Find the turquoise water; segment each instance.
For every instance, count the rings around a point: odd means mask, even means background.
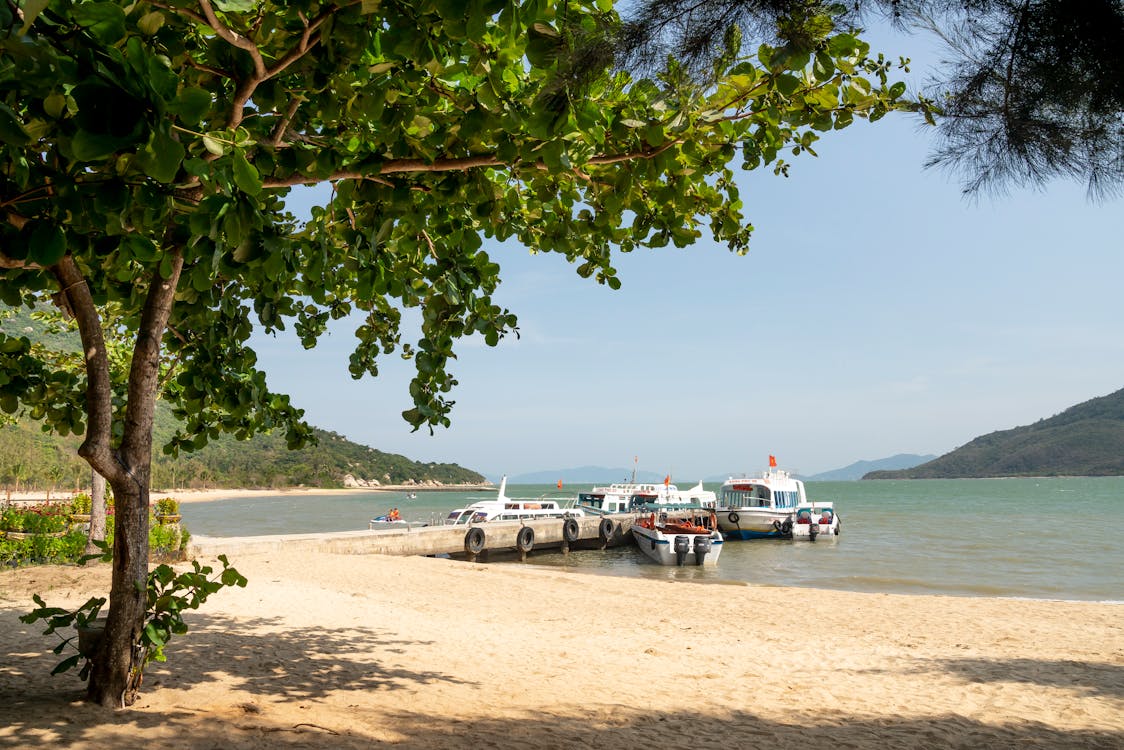
[[[557,566],[602,574],[716,582],[739,581],[761,584],[894,593],[912,593],[1108,601],[1124,601],[1124,477],[1100,478],[937,480],[808,483],[809,499],[835,501],[843,527],[839,537],[814,543],[768,540],[728,542],[715,569],[661,567],[651,563],[633,547],[577,552],[566,556],[553,552],[532,553],[527,564]],[[495,497],[489,492],[419,492],[413,501],[398,493],[281,496],[183,504],[181,512],[193,535],[240,536],[366,529],[368,519],[397,506],[406,520],[434,521],[468,502]],[[510,497],[572,497],[589,485],[566,487],[562,494],[553,486],[508,485]]]

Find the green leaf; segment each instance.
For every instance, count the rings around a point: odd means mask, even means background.
[[[32,232],[31,239],[31,250],[29,259],[44,267],[50,266],[58,262],[66,252],[66,237],[60,226],[39,221]]]
[[[163,635],[152,621],[145,623],[144,634],[149,643],[158,648],[162,647],[166,642]]]
[[[19,117],[12,109],[0,101],[0,140],[12,146],[22,146],[27,144],[30,140]]]
[[[60,674],[76,666],[83,657],[81,654],[75,654],[61,662],[54,667],[50,673],[52,676]]]
[[[564,46],[564,42],[557,30],[547,24],[534,22],[528,31],[528,40],[525,50],[526,57],[534,67],[550,67],[556,61]]]
[[[138,152],[136,160],[138,165],[146,175],[162,183],[170,183],[174,181],[186,154],[183,145],[162,128],[154,130],[145,148]]]
[[[137,22],[137,26],[140,31],[147,36],[154,36],[164,24],[165,20],[164,14],[159,11],[151,11],[140,18]]]
[[[789,74],[779,74],[774,79],[776,89],[783,95],[788,97],[795,93],[800,88],[801,84],[800,79],[793,75]]]
[[[121,138],[106,134],[101,134],[82,129],[77,132],[71,142],[71,150],[75,159],[80,162],[93,162],[100,161],[113,154],[120,148],[129,142],[129,139]]]
[[[223,142],[209,135],[203,135],[202,139],[205,149],[216,156],[222,156],[225,152],[225,148]]]
[[[212,106],[213,100],[211,93],[202,88],[194,87],[185,87],[177,93],[176,98],[167,104],[167,111],[172,114],[178,115],[185,124],[193,126],[200,122]]]
[[[231,13],[248,13],[253,11],[257,4],[257,0],[215,0],[214,4],[220,11]]]
[[[233,175],[235,183],[240,189],[251,195],[259,195],[262,190],[262,182],[258,170],[246,158],[243,152],[239,151],[234,154],[233,165]]]
[[[44,111],[51,117],[56,119],[60,117],[66,109],[67,98],[64,94],[58,93],[53,93],[45,98],[43,102]]]

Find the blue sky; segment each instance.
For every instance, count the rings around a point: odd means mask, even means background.
[[[1041,191],[1015,188],[1007,196],[965,199],[955,176],[922,168],[934,135],[911,116],[893,116],[825,136],[817,146],[819,158],[795,157],[787,180],[765,169],[741,175],[742,197],[755,231],[750,253],[741,258],[706,240],[684,250],[669,248],[617,257],[622,286],[617,292],[578,277],[563,259],[513,246],[489,246],[504,279],[495,300],[519,315],[521,336],[491,348],[478,339],[463,341],[451,369],[459,381],[451,429],[413,432],[399,414],[408,407],[410,366],[392,355],[379,378],[353,381],[346,371],[351,332],[340,328],[310,352],[288,337],[256,341],[271,387],[290,394],[311,423],[367,445],[422,461],[454,462],[492,476],[591,465],[628,468],[636,455],[641,469],[670,474],[681,483],[728,472],[760,469],[772,453],[786,469],[811,474],[898,453],[943,454],[984,433],[1023,425],[1124,387],[1123,201],[1091,203],[1081,184],[1056,182]],[[921,38],[879,33],[874,48],[914,57],[911,88],[923,82],[936,52]]]

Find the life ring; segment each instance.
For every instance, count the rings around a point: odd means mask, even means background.
[[[729,522],[736,525],[739,524],[740,518],[737,512],[730,512],[728,515]]]
[[[475,555],[482,551],[485,545],[485,533],[483,529],[478,527],[472,527],[465,535],[464,547],[467,552]]]
[[[603,518],[599,525],[598,533],[599,537],[603,542],[607,542],[612,537],[614,529],[614,525],[613,521],[607,518]]]
[[[580,533],[579,525],[576,519],[569,518],[564,521],[562,532],[563,531],[563,539],[569,544],[578,540]]]
[[[516,541],[518,550],[525,553],[531,551],[534,545],[535,537],[534,528],[527,526],[523,526],[518,533]]]

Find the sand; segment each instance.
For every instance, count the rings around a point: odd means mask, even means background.
[[[0,748],[423,748],[1027,748],[1124,748],[1124,606],[1112,604],[873,594],[616,578],[511,564],[484,565],[441,559],[299,553],[240,556],[234,563],[250,580],[248,588],[219,591],[201,611],[188,613],[191,632],[171,643],[168,663],[152,665],[136,705],[113,713],[78,702],[82,685],[72,673],[51,678],[51,641],[18,620],[38,591],[51,603],[77,604],[108,586],[107,568],[52,567],[0,572]]]
[[[160,498],[170,496],[182,503],[207,502],[221,499],[313,495],[321,496],[330,495],[364,494],[375,492],[461,491],[475,489],[493,489],[489,486],[466,485],[422,486],[423,485],[382,485],[378,487],[344,488],[307,488],[255,489],[197,489],[151,490],[150,497],[153,502]],[[27,504],[47,502],[63,502],[69,500],[75,493],[71,491],[54,491],[48,496],[42,489],[28,492],[5,492],[0,499],[0,503]]]

